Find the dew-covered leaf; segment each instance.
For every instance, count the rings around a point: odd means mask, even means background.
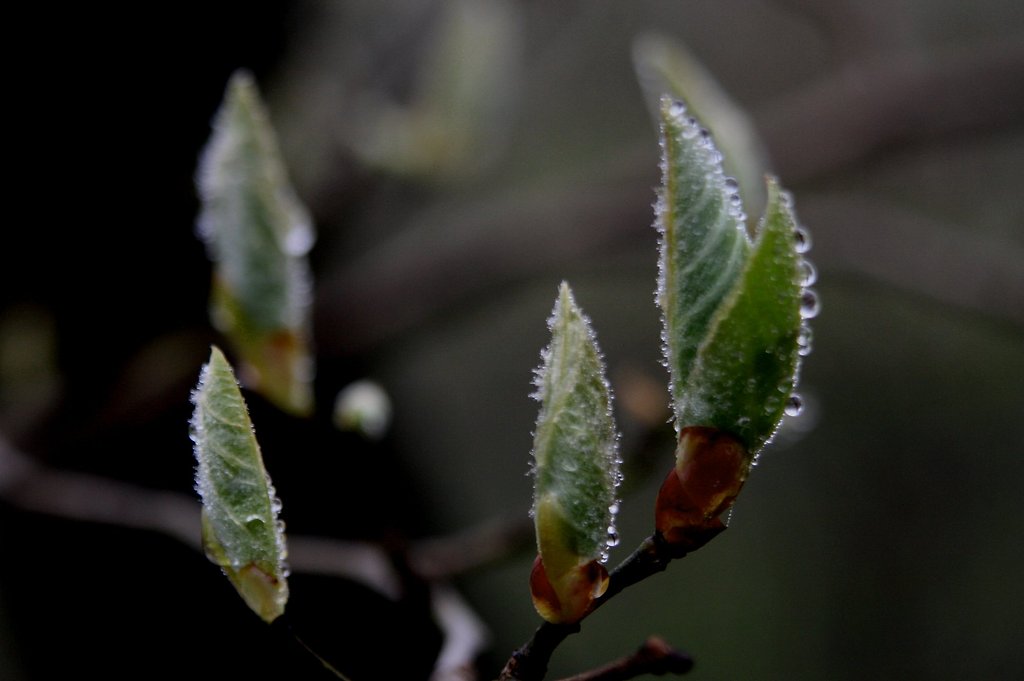
[[[196,488],[202,500],[203,541],[208,557],[221,568],[251,609],[269,623],[283,613],[288,596],[285,540],[282,523],[278,518],[280,505],[265,468],[245,403],[230,365],[220,350],[214,346],[209,361],[202,368],[198,385],[192,396],[194,409],[190,425],[196,460]]]
[[[798,250],[796,220],[789,197],[773,179],[768,182],[768,206],[746,268],[713,320],[708,336],[699,349],[694,366],[678,404],[681,424],[714,427],[733,434],[741,440],[752,456],[768,441],[776,429],[792,397],[799,365],[803,302],[808,292],[804,290],[801,273],[803,261]]]
[[[695,55],[682,42],[659,33],[651,32],[637,38],[633,45],[633,60],[638,79],[653,116],[656,120],[660,118],[661,98],[666,94],[686,102],[691,114],[707,125],[723,155],[724,172],[736,180],[748,214],[759,215],[764,208],[766,197],[763,179],[769,167],[767,151],[752,121],[745,111],[727,92]]]
[[[576,305],[568,285],[563,282],[550,320],[551,342],[542,354],[543,365],[537,370],[535,395],[541,404],[535,432],[533,453],[535,485],[533,513],[537,534],[538,548],[547,573],[553,582],[569,571],[592,561],[604,562],[610,545],[614,544],[614,521],[617,510],[616,489],[620,479],[617,436],[611,410],[611,396],[601,356],[588,320]]]
[[[721,156],[707,131],[689,115],[681,102],[665,97],[661,102],[662,140],[662,183],[656,203],[656,226],[660,233],[658,302],[662,310],[665,360],[670,372],[670,386],[675,409],[677,430],[688,424],[680,420],[680,409],[700,345],[707,336],[714,314],[737,280],[750,250],[744,222],[745,218],[735,182],[723,174]]]
[[[238,353],[242,380],[287,411],[304,415],[312,409],[310,330],[311,277],[307,256],[315,238],[309,215],[290,186],[274,132],[254,81],[246,72],[238,72],[230,79],[224,101],[215,118],[213,132],[201,157],[197,180],[202,205],[197,225],[214,265],[211,312],[215,324]]]

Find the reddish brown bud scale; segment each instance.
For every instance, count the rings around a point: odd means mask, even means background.
[[[666,478],[659,492],[656,504],[656,529],[669,544],[688,551],[697,549],[726,528],[719,516],[731,506],[743,485],[749,471],[751,459],[745,446],[733,436],[716,428],[691,426],[681,430],[677,451],[676,465]]]
[[[603,594],[607,588],[609,581],[608,573],[604,565],[595,560],[578,566],[558,578],[560,589],[558,590],[552,585],[539,554],[534,562],[530,578],[531,594],[535,608],[545,620],[555,623],[573,623],[582,619],[589,611],[593,600]],[[558,591],[562,591],[563,597],[559,598]]]

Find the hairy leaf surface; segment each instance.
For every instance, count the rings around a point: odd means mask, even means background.
[[[708,133],[687,112],[683,103],[666,97],[661,102],[662,136],[662,184],[656,204],[656,226],[660,233],[658,301],[663,313],[663,335],[665,359],[670,372],[670,387],[676,414],[676,431],[689,424],[681,420],[680,409],[700,345],[706,337],[717,309],[732,289],[744,265],[750,248],[736,184],[723,174],[721,156]]]
[[[203,504],[203,540],[209,559],[218,564],[246,602],[260,617],[269,622],[283,613],[288,596],[285,540],[282,523],[278,518],[280,505],[266,471],[245,403],[230,365],[220,350],[214,346],[209,361],[202,368],[198,386],[192,396],[194,410],[190,425],[196,460],[196,486]]]
[[[568,285],[563,282],[550,320],[551,342],[542,354],[543,364],[536,374],[537,396],[541,403],[534,440],[535,495],[533,513],[537,531],[538,547],[549,574],[554,577],[579,564],[605,558],[617,508],[615,493],[620,478],[617,436],[611,411],[611,393],[605,377],[603,361],[588,321],[577,306]]]
[[[684,425],[712,426],[735,434],[754,455],[768,441],[780,422],[795,385],[799,361],[799,338],[802,326],[801,307],[804,291],[800,279],[801,258],[797,250],[795,235],[797,227],[789,196],[772,179],[768,185],[769,202],[758,236],[746,267],[733,290],[713,319],[707,336],[698,349],[695,363],[679,402],[679,417]]]

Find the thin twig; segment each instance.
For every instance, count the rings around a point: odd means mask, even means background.
[[[23,509],[74,520],[101,523],[156,532],[173,537],[196,551],[202,551],[200,536],[200,506],[198,500],[174,492],[160,491],[88,474],[54,470],[31,459],[0,434],[0,497]],[[444,639],[431,681],[465,681],[473,678],[472,663],[488,640],[486,627],[457,593],[444,585],[443,579],[454,575],[450,570],[468,570],[474,567],[473,557],[486,562],[517,544],[521,531],[517,524],[507,521],[493,521],[485,527],[452,537],[431,539],[410,549],[410,565],[415,573],[420,563],[427,574],[415,576],[432,584],[431,605]],[[310,536],[289,535],[289,564],[293,571],[348,578],[372,588],[395,601],[402,597],[401,579],[383,548],[376,544]],[[296,636],[296,641],[313,654],[332,672],[339,673]],[[486,531],[497,531],[497,545],[488,549]],[[442,556],[447,550],[462,556],[459,560],[447,561]]]
[[[496,518],[486,521],[455,534],[422,539],[409,546],[408,561],[416,575],[428,581],[442,580],[467,573],[493,563],[514,553],[528,549],[534,545],[534,534],[532,521],[524,509],[520,515]]]
[[[297,634],[285,615],[277,619],[274,624],[282,623],[287,634],[301,650],[309,654],[327,672],[344,681],[349,681],[351,680],[318,653]]]
[[[561,681],[623,681],[645,674],[661,675],[668,674],[682,675],[688,673],[693,667],[693,659],[686,653],[672,648],[660,637],[649,637],[636,652],[600,668],[562,679]]]
[[[662,540],[659,534],[655,533],[643,541],[637,549],[610,574],[608,587],[603,595],[595,599],[585,618],[624,589],[657,573],[665,570],[672,560],[685,557],[686,553],[671,547]],[[570,635],[580,631],[580,623],[567,624],[544,622],[525,645],[513,653],[499,677],[500,681],[541,681],[546,674],[549,661],[555,649]]]
[[[62,471],[37,463],[0,435],[0,497],[23,509],[79,521],[96,522],[156,532],[167,535],[198,551],[202,550],[200,539],[200,505],[197,499],[175,492],[157,490],[86,473]],[[527,519],[498,518],[454,535],[419,540],[409,547],[408,564],[419,579],[432,582],[441,581],[480,567],[529,544],[530,525]],[[349,578],[362,583],[393,599],[400,598],[400,582],[385,549],[374,543],[304,535],[288,534],[289,562],[292,571]]]

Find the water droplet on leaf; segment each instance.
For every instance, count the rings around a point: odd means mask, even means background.
[[[293,224],[286,234],[283,246],[286,253],[292,256],[300,256],[304,255],[310,251],[315,240],[315,234],[311,226],[307,223],[301,222],[293,223]]]
[[[817,271],[813,263],[807,260],[802,260],[800,264],[800,282],[802,286],[812,286],[817,280]]]
[[[257,532],[261,530],[265,523],[262,517],[255,514],[253,514],[246,517],[244,521],[247,529],[250,531]]]
[[[803,318],[808,319],[815,317],[820,312],[820,303],[817,294],[811,289],[805,289],[802,294],[801,299],[801,304],[800,313]]]
[[[808,231],[802,227],[798,227],[794,230],[795,248],[796,252],[803,254],[810,250],[812,243],[810,235]]]
[[[799,395],[794,393],[788,400],[784,410],[786,415],[792,417],[798,416],[801,412],[803,408],[803,400]]]
[[[802,356],[806,356],[810,354],[812,347],[813,333],[811,329],[807,324],[802,324],[797,338],[798,354]]]

